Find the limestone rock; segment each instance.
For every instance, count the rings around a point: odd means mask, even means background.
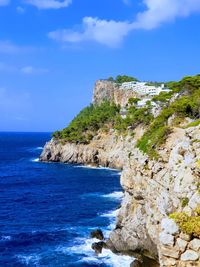
[[[93,103],[95,104],[99,104],[105,100],[107,100],[115,103],[120,106],[125,107],[131,97],[136,97],[138,96],[137,93],[132,90],[126,90],[122,89],[119,85],[114,82],[105,80],[98,80],[95,84],[93,95]]]
[[[180,238],[178,238],[176,242],[176,244],[181,252],[184,252],[187,246],[188,242]]]
[[[200,143],[196,141],[200,139],[200,125],[189,129],[175,128],[158,151],[159,155],[159,160],[153,160],[139,150],[136,146],[137,141],[145,131],[145,127],[140,125],[135,130],[135,136],[121,136],[112,129],[107,133],[100,130],[95,137],[88,145],[67,143],[62,144],[54,139],[47,143],[40,157],[41,161],[59,162],[107,167],[119,169],[123,169],[120,181],[125,193],[118,215],[115,229],[111,232],[109,240],[106,242],[113,252],[120,252],[127,253],[131,251],[145,251],[149,257],[156,259],[160,258],[161,267],[166,265],[162,259],[172,261],[172,265],[177,261],[177,267],[189,266],[190,262],[185,260],[197,258],[197,253],[193,250],[198,245],[191,243],[189,247],[193,249],[184,251],[186,243],[190,241],[192,237],[179,232],[178,226],[172,220],[168,219],[169,214],[176,212],[182,212],[183,208],[181,204],[182,199],[187,197],[189,201],[187,208],[191,213],[200,202],[200,197],[197,193],[197,185],[200,175],[200,170],[197,165],[200,153]],[[106,81],[98,81],[95,87],[93,99],[94,104],[100,103],[105,99],[114,101],[115,103],[125,107],[129,98],[135,96],[131,90],[122,90],[115,83]],[[172,243],[173,236],[176,240],[179,237],[173,248]],[[100,243],[92,247],[101,248]],[[184,260],[180,260],[180,253],[183,253],[181,257]],[[164,236],[168,238],[166,242]]]
[[[172,266],[176,266],[177,262],[176,259],[165,257],[163,257],[162,260],[162,262],[161,262],[163,266],[168,266],[166,267]]]
[[[179,228],[175,222],[174,221],[174,220],[168,218],[164,218],[161,222],[161,227],[165,233],[169,234],[174,235],[178,233],[179,233]]]
[[[174,236],[170,235],[171,234],[167,234],[163,232],[162,232],[159,237],[159,239],[161,243],[161,244],[169,246],[173,246],[174,244]]]
[[[195,192],[191,199],[190,200],[188,205],[193,209],[197,208],[198,205],[200,205],[200,194],[199,196],[198,192]]]
[[[195,238],[195,239],[192,240],[189,244],[189,248],[193,249],[191,250],[199,251],[200,253],[200,239]]]
[[[180,234],[180,238],[186,241],[190,241],[191,239],[191,235],[186,234],[182,232]]]
[[[162,254],[163,255],[171,258],[178,259],[180,254],[179,250],[175,248],[173,248],[161,247],[160,251]]]
[[[196,261],[200,258],[199,257],[198,253],[192,250],[187,250],[186,252],[181,255],[181,261]]]

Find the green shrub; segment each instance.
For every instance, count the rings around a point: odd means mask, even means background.
[[[138,98],[130,98],[128,101],[128,102],[130,105],[137,104],[138,100],[139,101],[141,100]]]
[[[116,83],[120,83],[120,84],[125,82],[138,81],[138,79],[137,78],[125,75],[118,75],[115,80]]]
[[[200,222],[199,207],[196,211],[196,215],[192,216],[190,216],[183,212],[178,213],[174,213],[170,215],[170,218],[174,220],[179,226],[182,231],[183,232],[187,234],[191,235],[195,237],[200,238]]]
[[[72,121],[69,125],[69,126],[62,130],[63,131],[58,131],[53,134],[54,139],[63,140],[75,143],[89,143],[95,135],[97,131],[101,128],[105,127],[105,125],[109,123],[113,124],[116,117],[119,114],[120,108],[114,104],[107,101],[106,101],[101,104],[97,106],[91,105],[90,106],[83,109]]]
[[[200,119],[199,119],[197,120],[196,120],[190,123],[186,126],[184,128],[196,127],[196,126],[200,125]]]
[[[159,116],[153,120],[149,127],[140,140],[138,141],[137,146],[140,150],[148,154],[152,158],[158,158],[157,148],[164,143],[167,137],[170,132],[170,128],[167,126],[168,120],[172,115],[175,115],[175,119],[180,122],[184,117],[189,117],[193,119],[200,118],[200,75],[192,77],[187,77],[177,83],[171,83],[172,92],[168,93],[163,93],[159,95],[154,97],[153,99],[159,101],[167,102],[170,95],[175,92],[182,91],[182,95],[173,102],[163,109]],[[199,123],[198,119],[195,125]]]
[[[134,106],[132,106],[128,108],[126,118],[123,118],[119,115],[116,117],[114,125],[114,129],[122,133],[122,132],[126,132],[129,127],[132,129],[134,129],[137,125],[141,124],[145,125],[149,125],[153,119],[153,115],[151,113],[151,108],[149,107],[139,108],[139,109]]]
[[[168,102],[171,98],[174,93],[175,92],[171,91],[169,92],[162,92],[158,95],[154,96],[152,99],[152,101],[159,102]]]
[[[181,205],[183,208],[187,206],[189,202],[189,199],[187,198],[183,198],[181,202]]]

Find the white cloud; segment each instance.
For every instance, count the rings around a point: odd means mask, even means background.
[[[19,6],[16,8],[16,11],[20,14],[24,14],[25,13],[25,9],[23,7]]]
[[[122,0],[124,4],[129,6],[130,4],[131,6],[131,0]]]
[[[10,0],[0,0],[0,6],[5,6],[9,4],[10,2]]]
[[[178,18],[182,17],[186,17],[194,13],[200,12],[200,1],[198,0],[161,0],[163,1],[157,0],[144,0],[143,3],[144,3],[146,7],[146,11],[142,12],[139,13],[135,22],[133,22],[133,30],[134,28],[143,29],[151,29],[156,28],[163,24],[164,23],[173,21]]]
[[[35,68],[32,66],[26,66],[22,68],[21,71],[23,74],[31,75],[38,74],[44,74],[49,72],[49,70],[44,68]]]
[[[48,36],[53,39],[57,41],[60,41],[64,43],[69,42],[73,43],[77,42],[86,41],[95,41],[102,44],[113,47],[118,46],[126,35],[128,34],[131,29],[131,24],[127,22],[122,22],[101,20],[97,19],[99,18],[85,17],[82,24],[83,31],[81,32],[69,30],[59,30],[52,32],[50,32]]]
[[[57,0],[25,0],[25,3],[32,5],[39,9],[58,9],[68,7],[72,2],[72,0],[61,0],[63,1]]]
[[[63,29],[54,31],[49,33],[48,36],[53,39],[62,43],[74,43],[86,41],[93,41],[112,47],[117,47],[130,32],[138,29],[149,30],[159,27],[165,23],[171,22],[178,18],[185,17],[189,16],[194,13],[200,12],[200,0],[143,0],[143,2],[145,9],[144,11],[138,13],[134,21],[125,21],[103,20],[97,18],[87,17],[83,18],[81,26],[82,31],[77,31],[73,29]],[[122,1],[127,2],[127,0]]]

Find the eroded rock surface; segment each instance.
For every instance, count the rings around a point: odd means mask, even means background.
[[[184,211],[191,215],[194,209],[200,205],[200,196],[198,192],[200,179],[200,169],[199,165],[200,155],[200,125],[189,129],[174,128],[164,145],[159,150],[159,160],[150,160],[148,156],[140,152],[135,146],[138,139],[140,138],[144,131],[143,127],[138,127],[135,131],[134,138],[128,135],[127,137],[117,135],[112,129],[107,133],[99,132],[89,145],[75,144],[68,143],[62,144],[57,141],[53,140],[46,144],[40,159],[46,161],[62,162],[109,167],[119,169],[123,169],[121,177],[121,184],[125,192],[117,221],[116,229],[112,231],[108,242],[113,251],[127,253],[131,251],[136,251],[158,260],[161,266],[165,267],[176,266],[182,267],[187,266],[200,266],[200,260],[199,239],[191,237],[180,231],[179,227],[171,220],[169,220],[169,214]],[[106,89],[104,87],[106,82],[98,81],[95,88],[95,92],[93,101],[97,103],[105,98],[109,100],[114,99],[118,103],[124,106],[129,96],[124,96],[116,85],[111,82],[107,82]],[[186,205],[182,204],[184,199],[188,199]]]

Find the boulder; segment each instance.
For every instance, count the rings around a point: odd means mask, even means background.
[[[182,231],[180,234],[180,238],[186,241],[190,241],[191,239],[191,235],[183,233]]]
[[[197,205],[200,205],[200,194],[199,196],[198,192],[195,192],[191,199],[190,200],[188,204],[189,206],[190,207],[194,210],[195,209],[199,206]]]
[[[172,258],[177,259],[179,258],[180,252],[177,248],[173,247],[174,248],[161,247],[160,251],[162,255]]]
[[[159,237],[159,239],[161,243],[162,244],[168,246],[173,246],[174,244],[174,236],[173,236],[169,234],[164,233],[166,232],[162,232]]]
[[[200,258],[199,257],[198,253],[192,250],[186,250],[186,252],[181,255],[181,261],[196,261]]]
[[[195,238],[195,239],[192,240],[189,244],[189,248],[190,248],[195,251],[200,251],[200,239]]]
[[[91,248],[94,250],[97,255],[101,254],[103,249],[103,248],[107,248],[106,243],[102,241],[98,242],[93,243]]]
[[[176,247],[177,245],[179,249],[181,252],[184,252],[187,246],[188,242],[180,238],[178,238],[176,243]]]
[[[161,266],[171,266],[169,267],[173,266],[177,266],[177,260],[173,259],[174,258],[163,257],[160,263],[163,265]]]
[[[104,240],[104,236],[102,230],[101,229],[97,229],[93,231],[90,233],[91,238],[95,238],[99,240]]]
[[[161,223],[161,227],[164,233],[165,232],[167,234],[169,234],[174,235],[179,233],[179,228],[175,222],[174,221],[174,220],[167,218],[163,218],[165,219],[162,219]]]

